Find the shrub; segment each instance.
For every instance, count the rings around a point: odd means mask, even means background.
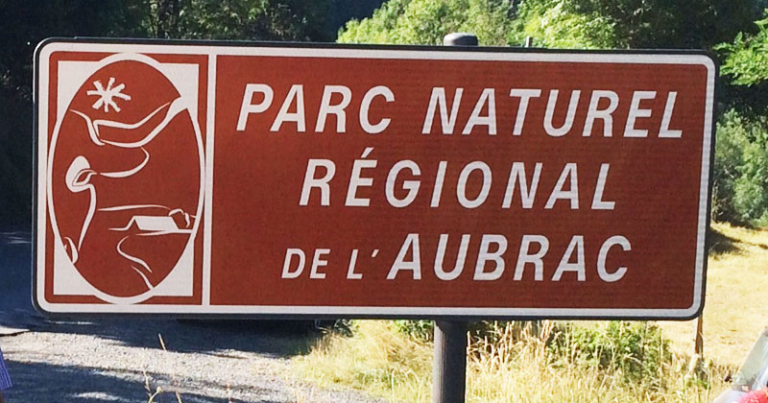
[[[534,322],[509,322],[481,321],[469,325],[471,339],[468,347],[466,399],[468,403],[553,402],[588,403],[599,401],[618,403],[692,403],[711,402],[713,392],[724,386],[718,382],[724,372],[722,368],[703,367],[701,374],[688,372],[688,358],[671,353],[658,328],[653,324],[618,322],[568,323],[548,321]],[[306,377],[324,386],[351,387],[394,401],[425,403],[431,399],[433,344],[416,338],[413,334],[431,326],[429,321],[353,321],[353,337],[346,337],[331,333],[317,344],[310,354],[295,359],[296,368]]]
[[[617,372],[628,381],[655,380],[657,384],[652,386],[660,387],[662,368],[673,360],[667,341],[663,339],[661,331],[656,325],[649,323],[634,323],[613,321],[590,327],[578,326],[567,324],[555,330],[552,339],[548,344],[554,366],[563,361],[587,367],[596,367],[608,373]]]
[[[768,118],[757,116],[746,116],[732,110],[723,115],[717,125],[717,137],[713,175],[713,190],[712,217],[717,220],[738,223],[750,223],[758,225],[768,225]]]
[[[713,170],[712,218],[719,221],[726,221],[731,222],[738,221],[738,215],[733,202],[735,183],[740,176],[740,170],[743,163],[743,157],[744,147],[747,143],[743,128],[743,118],[732,110],[723,115],[717,125],[716,133],[717,133],[714,165]]]
[[[423,341],[429,341],[433,340],[434,321],[428,320],[395,320],[394,325],[399,332],[407,335],[415,339]]]

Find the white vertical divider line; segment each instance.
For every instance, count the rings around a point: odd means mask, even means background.
[[[202,306],[210,306],[210,293],[211,271],[212,218],[213,208],[212,203],[213,179],[214,142],[215,120],[216,84],[216,66],[217,58],[216,54],[211,53],[208,57],[208,80],[206,113],[207,111],[206,126],[206,140],[205,177],[204,238],[202,292]]]
[[[37,120],[37,132],[32,134],[37,137],[38,152],[37,157],[37,192],[36,196],[37,210],[37,224],[36,233],[37,239],[36,252],[36,277],[37,281],[36,298],[38,304],[45,303],[45,280],[46,251],[47,195],[47,179],[48,133],[49,129],[48,122],[49,103],[50,67],[50,52],[41,51],[40,56],[40,65],[38,74],[39,78]]]

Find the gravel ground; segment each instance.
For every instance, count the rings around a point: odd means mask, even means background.
[[[0,232],[0,346],[4,352],[15,387],[5,393],[9,403],[130,402],[177,402],[177,391],[183,403],[222,402],[296,403],[323,402],[334,403],[379,402],[355,392],[323,390],[297,380],[290,370],[290,358],[306,352],[318,335],[307,323],[253,321],[203,322],[164,320],[121,319],[86,322],[53,322],[40,317],[31,307],[29,269],[30,255],[29,234],[21,232]],[[167,350],[161,347],[158,335],[162,335]],[[162,391],[151,400],[149,396],[157,391]]]
[[[188,324],[171,321],[156,321],[123,320],[117,321],[82,323],[52,323],[49,328],[0,338],[15,386],[7,394],[8,402],[146,402],[159,386],[163,392],[155,398],[154,402],[177,402],[175,392],[179,393],[184,403],[213,402],[372,402],[357,393],[325,391],[299,382],[290,373],[290,357],[305,352],[312,338],[299,325],[287,330],[285,324],[249,322],[243,324],[223,323]],[[157,334],[162,334],[168,351],[161,348]]]

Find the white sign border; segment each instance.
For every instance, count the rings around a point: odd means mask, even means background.
[[[35,211],[33,269],[33,302],[37,309],[48,314],[145,314],[199,316],[219,315],[226,316],[248,315],[252,316],[375,317],[385,318],[404,317],[461,317],[595,319],[690,319],[697,316],[703,308],[706,255],[705,237],[709,224],[709,198],[711,162],[714,136],[713,127],[715,82],[717,70],[712,58],[701,52],[643,52],[523,51],[497,51],[481,48],[470,48],[465,50],[405,47],[288,46],[284,47],[241,43],[164,43],[157,41],[139,41],[132,43],[99,42],[83,40],[54,39],[42,42],[37,48],[35,57],[36,81],[35,173],[36,177],[34,201]],[[703,137],[693,304],[685,309],[584,308],[421,307],[289,306],[210,305],[210,262],[204,264],[202,305],[136,304],[132,305],[51,303],[45,300],[46,174],[48,117],[49,63],[51,54],[60,51],[78,52],[200,55],[209,57],[208,86],[208,116],[206,129],[208,166],[212,166],[216,67],[216,56],[249,56],[392,59],[447,60],[598,63],[667,64],[702,65],[707,68],[707,83]],[[211,199],[212,175],[207,174],[205,207],[207,220],[212,216]],[[210,256],[210,221],[204,225],[204,256]]]

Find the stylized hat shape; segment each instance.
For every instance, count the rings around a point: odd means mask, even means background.
[[[155,138],[168,124],[178,114],[186,108],[182,98],[178,98],[173,101],[162,105],[137,122],[123,122],[115,120],[98,119],[93,120],[86,114],[76,110],[71,111],[85,120],[91,140],[99,146],[107,144],[123,148],[138,148],[144,146]]]

